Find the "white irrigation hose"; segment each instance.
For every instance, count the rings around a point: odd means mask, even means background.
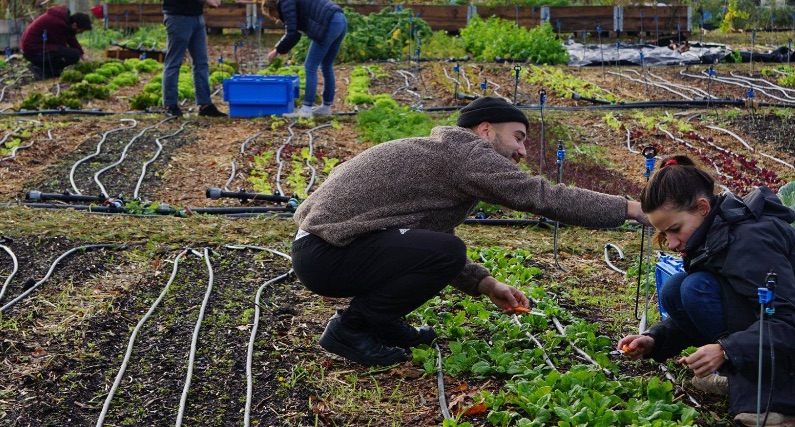
[[[612,71],[608,71],[608,74],[611,74],[623,77],[631,81],[645,85],[650,85],[670,92],[680,96],[686,100],[692,100],[692,98],[665,85],[660,84],[652,82],[648,80],[643,80],[637,79],[625,74]]]
[[[139,178],[136,184],[133,194],[133,199],[138,199],[139,195],[139,190],[146,173],[147,167],[157,159],[162,151],[163,145],[162,147],[161,141],[168,138],[172,137],[184,131],[186,125],[193,122],[185,121],[182,125],[178,130],[170,134],[159,137],[155,139],[155,144],[157,145],[157,149],[153,156],[147,161],[143,163],[141,173]]]
[[[686,91],[702,97],[702,98],[707,99],[711,98],[716,99],[707,92],[699,88],[693,87],[671,82],[668,80],[662,77],[649,72],[649,75],[655,78],[660,83],[664,85]]]
[[[10,256],[12,260],[13,264],[13,269],[12,271],[5,281],[3,285],[0,289],[0,302],[2,302],[2,299],[8,285],[16,274],[18,270],[18,261],[13,251],[8,247],[4,245],[0,245],[0,247],[7,252]]]
[[[769,97],[785,103],[793,103],[795,101],[782,98],[770,94],[764,90],[765,88],[747,81],[735,78],[725,78],[711,77],[707,75],[693,75],[680,70],[680,75],[698,79],[709,79],[726,84],[743,87],[744,88],[751,88]]]
[[[676,387],[681,388],[677,383],[676,379],[670,372],[664,364],[660,363],[659,366],[660,370],[663,372],[665,377]],[[693,404],[695,408],[700,408],[701,406],[690,394],[686,392],[682,388],[682,391],[689,399]]]
[[[3,87],[2,91],[0,91],[0,102],[2,102],[4,98],[5,94],[7,88],[17,83],[22,77],[23,76],[19,76],[11,82]]]
[[[616,246],[617,245],[610,243],[606,243],[604,249],[604,259],[607,265],[613,270],[625,276],[627,275],[627,272],[618,268],[610,261],[609,254],[609,248],[613,248],[618,252],[620,261],[624,259],[624,254],[620,247]]]
[[[461,76],[465,83],[466,83],[468,93],[469,92],[471,92],[471,83],[469,79],[466,75],[466,73],[464,69],[462,69]]]
[[[245,140],[241,145],[240,150],[240,154],[243,154],[248,144],[262,134],[262,132],[258,132],[253,135]]]
[[[687,147],[692,149],[696,148],[694,146],[681,139],[676,137],[670,132],[662,128],[662,124],[666,122],[662,122],[658,124],[657,128],[661,131],[666,134],[672,139],[683,144]],[[715,162],[710,158],[706,156],[706,160],[712,165],[715,170],[717,175],[727,177],[731,180],[733,178],[729,175],[722,173],[721,172]]]
[[[75,194],[80,195],[82,194],[75,183],[74,176],[75,171],[78,166],[85,161],[90,159],[96,156],[100,153],[102,145],[106,139],[109,134],[115,132],[127,129],[131,129],[137,127],[137,121],[133,119],[121,119],[120,122],[132,122],[131,126],[126,126],[112,129],[104,132],[100,140],[97,145],[95,153],[89,155],[79,160],[71,167],[69,175],[70,182],[75,193]]]
[[[628,151],[631,153],[636,154],[640,154],[640,152],[631,148],[631,133],[628,127],[625,127],[625,128],[627,135],[626,143]]]
[[[291,268],[288,272],[266,282],[259,287],[255,296],[255,310],[252,328],[249,341],[247,353],[246,370],[247,387],[246,392],[246,399],[244,417],[244,427],[250,427],[250,416],[253,392],[253,361],[254,345],[258,328],[261,306],[260,300],[262,291],[268,286],[286,279],[293,271]]]
[[[602,370],[608,377],[615,379],[615,375],[611,371],[606,368],[602,367],[598,362],[591,357],[583,350],[576,346],[575,344],[568,336],[565,332],[565,329],[557,318],[556,316],[552,316],[552,320],[556,328],[560,335],[564,337],[569,343],[572,348],[586,360]],[[529,299],[537,306],[539,305],[539,301],[531,296],[528,295]]]
[[[548,356],[542,344],[530,331],[526,332],[526,336],[532,340],[538,348],[542,350],[542,356],[545,362],[548,366],[554,370],[557,370],[550,358]],[[521,323],[518,318],[517,314],[513,314],[511,319],[514,324],[521,327]]]
[[[247,390],[244,417],[244,427],[250,427],[250,415],[253,391],[253,361],[254,345],[258,328],[261,306],[260,300],[261,294],[266,287],[272,284],[283,280],[293,273],[292,268],[286,273],[266,282],[259,287],[255,296],[254,305],[255,309],[253,323],[248,346],[246,364],[246,372]],[[291,257],[285,253],[264,247],[244,245],[226,245],[225,247],[229,249],[252,249],[266,251],[286,258],[291,261]]]
[[[212,292],[214,277],[213,269],[210,261],[209,248],[204,248],[203,257],[207,266],[209,278],[205,294],[193,332],[187,368],[186,378],[181,397],[175,427],[181,427],[184,415],[187,398],[191,383],[198,343],[199,331],[204,318],[206,309]]]
[[[438,344],[434,343],[434,346],[437,351],[437,385],[439,396],[439,402],[440,406],[443,416],[446,420],[452,420],[453,418],[448,410],[445,393],[444,376],[443,370],[441,349]]]
[[[233,159],[231,162],[231,171],[230,176],[222,188],[226,191],[230,191],[228,187],[231,184],[235,177],[237,172],[236,169],[236,161]],[[261,132],[257,132],[257,133],[246,139],[241,145],[240,150],[240,154],[243,154],[248,143],[249,143],[254,139],[260,135],[261,135]]]
[[[759,85],[768,87],[773,90],[779,91],[784,96],[791,99],[795,99],[791,96],[787,94],[790,92],[795,93],[795,89],[791,89],[780,86],[773,83],[764,79],[753,78],[736,75],[734,71],[730,71],[730,75],[738,79],[750,82],[758,82]]]
[[[89,250],[105,248],[112,249],[120,249],[125,247],[123,245],[105,244],[98,244],[96,245],[86,245],[74,248],[64,253],[55,260],[44,277],[18,296],[0,308],[0,313],[5,312],[18,302],[24,298],[45,282],[51,276],[59,262],[71,254],[78,251],[85,250]]]
[[[599,368],[610,378],[615,379],[615,375],[608,369],[603,367],[594,359],[583,350],[576,346],[572,340],[565,334],[565,329],[557,318],[553,315],[552,319],[558,331],[562,336],[566,338],[573,350],[585,359],[585,360]]]
[[[493,90],[494,94],[498,97],[503,99],[510,104],[512,104],[512,100],[502,95],[498,92],[502,86],[490,80],[486,80],[488,81],[486,82],[496,87]]]
[[[284,167],[284,163],[281,158],[281,153],[285,147],[291,142],[295,135],[292,128],[297,122],[294,121],[288,125],[288,130],[290,133],[290,135],[282,146],[280,146],[276,153],[276,159],[278,166],[277,168],[276,181],[277,190],[281,196],[285,194],[281,185],[281,173]]]
[[[714,126],[707,126],[708,128],[724,132],[732,136],[740,142],[750,150],[754,151],[758,154],[775,161],[791,169],[795,169],[795,168],[792,164],[768,154],[758,151],[757,151],[744,140],[740,137],[729,130]]]
[[[305,188],[304,193],[308,194],[315,181],[317,172],[315,167],[311,164],[310,160],[313,156],[314,144],[314,137],[313,132],[320,129],[332,126],[329,122],[328,124],[317,126],[307,131],[308,139],[309,155],[305,162],[307,166],[311,172],[310,180],[308,184]]]
[[[102,427],[113,397],[123,378],[131,356],[135,340],[144,323],[149,319],[167,293],[176,276],[178,269],[178,264],[180,260],[190,249],[185,249],[177,255],[173,262],[174,264],[171,275],[169,279],[158,297],[150,307],[146,314],[141,318],[132,332],[127,347],[126,352],[123,358],[121,366],[111,387],[103,405],[101,412],[97,421],[96,427]]]
[[[10,137],[16,133],[21,130],[21,127],[18,127],[6,134],[5,135],[1,140],[0,138],[0,145],[3,145]]]
[[[170,116],[153,125],[149,126],[145,128],[138,134],[132,138],[129,142],[124,148],[120,157],[117,161],[110,165],[98,171],[94,175],[94,180],[100,189],[102,196],[109,197],[109,196],[106,190],[99,180],[99,176],[106,171],[110,169],[115,167],[123,162],[126,157],[127,152],[134,142],[140,137],[148,130],[154,128],[167,121],[175,118],[177,116]]]

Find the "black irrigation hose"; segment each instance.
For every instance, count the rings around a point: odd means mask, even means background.
[[[215,200],[222,198],[231,198],[238,199],[241,203],[245,203],[250,200],[259,200],[280,203],[289,203],[297,201],[293,198],[276,194],[272,195],[257,193],[251,193],[243,191],[243,190],[235,192],[231,191],[225,191],[218,188],[211,187],[206,189],[206,197]]]
[[[54,200],[66,202],[80,202],[99,203],[103,203],[108,199],[103,196],[90,196],[78,194],[73,194],[67,191],[60,193],[46,193],[36,190],[32,190],[25,193],[25,199],[36,202],[50,200]]]
[[[7,116],[27,116],[50,115],[63,115],[67,114],[82,115],[96,115],[100,116],[109,115],[120,114],[120,112],[111,112],[96,110],[63,109],[53,109],[51,110],[22,110],[10,113],[0,113],[0,117]]]
[[[29,288],[12,300],[0,308],[0,314],[5,312],[32,292],[46,281],[52,274],[59,262],[73,253],[79,251],[89,251],[97,249],[108,249],[121,250],[126,248],[126,245],[106,244],[99,244],[95,245],[86,245],[74,248],[64,253],[55,260],[46,274],[42,279],[34,284]]]
[[[166,215],[187,216],[193,214],[237,215],[238,214],[258,214],[280,212],[293,212],[294,209],[287,207],[224,207],[192,208],[187,208],[183,209],[165,208],[157,208],[152,211],[153,214],[160,215]],[[85,210],[100,213],[130,213],[126,208],[113,206],[99,206],[79,205],[36,203],[23,203],[22,206],[34,208],[66,209]]]

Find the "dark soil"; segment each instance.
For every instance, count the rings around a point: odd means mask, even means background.
[[[152,241],[136,230],[128,230],[125,251],[101,250],[74,254],[63,261],[39,289],[0,318],[0,426],[51,426],[94,425],[121,363],[132,330],[169,281],[175,257],[184,248]],[[309,146],[307,131],[324,122],[299,123],[289,129],[283,119],[204,119],[191,112],[185,118],[165,121],[162,114],[125,113],[114,116],[38,116],[27,140],[35,144],[0,164],[0,201],[19,203],[30,190],[59,193],[73,190],[68,175],[74,163],[95,152],[103,134],[126,124],[120,118],[135,118],[137,127],[109,133],[98,154],[75,169],[75,183],[82,194],[99,195],[93,174],[118,160],[128,143],[125,162],[98,177],[109,194],[131,200],[143,165],[156,151],[155,139],[174,133],[186,121],[190,122],[180,134],[162,140],[163,152],[148,168],[140,187],[140,200],[182,206],[240,206],[236,199],[210,200],[204,195],[207,187],[253,190],[251,176],[260,155],[282,149],[283,170],[280,179],[287,195],[299,191],[285,180],[292,170],[291,157]],[[379,425],[429,426],[442,424],[435,378],[410,363],[376,371],[348,363],[321,351],[316,341],[335,308],[345,303],[313,296],[294,277],[265,287],[259,306],[262,310],[253,356],[252,426]],[[610,129],[602,118],[608,112],[565,110],[590,104],[550,90],[545,113],[528,108],[531,124],[527,168],[557,181],[556,147],[563,140],[567,149],[561,182],[615,194],[637,195],[645,181],[643,156],[627,150],[627,130],[634,151],[652,143],[663,156],[684,151],[701,154],[707,162],[717,151],[701,139],[685,139],[685,131],[669,129],[684,145],[655,128],[646,128],[628,109],[613,112],[626,128]],[[262,284],[288,271],[289,261],[266,253],[212,246],[213,289],[201,328],[184,423],[220,426],[241,425],[245,406],[247,349],[253,320],[254,296]],[[185,379],[191,338],[210,276],[204,260],[191,253],[182,260],[170,290],[138,336],[129,365],[106,418],[106,425],[165,425],[174,423]],[[400,104],[417,108],[452,107],[469,102],[453,98],[453,92],[502,96],[528,107],[538,103],[539,87],[515,81],[514,64],[465,64],[457,87],[450,62],[429,62],[420,64],[378,63],[389,76],[372,81],[371,93],[390,93]],[[541,269],[540,283],[565,283],[573,289],[560,289],[562,305],[575,316],[600,324],[602,333],[615,338],[631,326],[615,324],[619,314],[634,310],[630,299],[609,307],[574,302],[573,290],[598,297],[619,294],[635,284],[614,272],[605,272],[598,234],[576,238],[562,230],[560,261],[569,272],[558,271],[548,248],[540,250],[532,265]],[[696,134],[759,161],[780,178],[765,181],[772,187],[795,177],[792,169],[749,152],[732,137],[706,127],[714,123],[750,138],[756,149],[793,163],[793,118],[753,111],[707,109],[670,112],[687,114]],[[16,236],[4,242],[19,259],[19,269],[0,305],[43,277],[55,258],[69,249],[86,244],[52,226],[37,235]],[[346,161],[372,144],[360,141],[355,116],[338,116],[334,126],[314,131],[314,153],[321,165],[324,158]],[[586,80],[628,101],[673,99],[672,93],[592,69],[568,69],[566,74]],[[531,239],[552,244],[548,227],[535,230],[505,229],[498,237],[475,230],[465,237],[471,246],[525,247]],[[403,394],[394,415],[364,405],[353,392],[349,401],[317,388],[320,379],[364,392],[378,390]],[[687,399],[687,392],[703,405],[700,425],[725,425],[726,400],[704,395],[691,388],[686,371],[670,366],[680,385],[676,399]],[[478,389],[499,392],[504,382],[449,375],[445,377],[447,401],[470,402]],[[23,78],[7,90],[0,105],[14,109],[30,92],[56,92],[55,81],[35,82]],[[683,67],[655,69],[654,73],[677,83],[706,88],[706,81],[680,75]],[[90,107],[127,112],[128,96],[140,90],[138,86],[106,101],[92,101]],[[347,79],[355,65],[339,66],[336,111],[351,111],[354,107],[344,103]],[[622,375],[659,376],[655,363],[619,363]],[[633,265],[630,251],[638,252],[635,230],[620,236],[629,257],[612,261],[625,271]],[[736,98],[741,89],[713,82],[709,91],[722,98]],[[248,241],[263,238],[248,230],[251,223],[236,224],[235,237]],[[263,170],[272,189],[277,189],[275,158]],[[0,251],[0,277],[7,277],[13,268],[7,255]],[[190,245],[201,252],[207,236],[194,235]],[[474,425],[488,425],[484,415],[466,419]],[[745,184],[726,183],[733,191],[744,192]],[[4,133],[16,126],[16,118],[8,117]],[[281,246],[289,247],[290,235],[284,235]],[[80,219],[91,225],[95,217],[88,215]],[[326,177],[319,169],[315,185]],[[216,45],[210,57],[222,54]],[[737,117],[726,119],[727,110]],[[479,89],[485,79],[488,90]]]

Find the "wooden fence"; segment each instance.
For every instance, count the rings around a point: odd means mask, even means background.
[[[518,25],[529,28],[535,27],[543,20],[548,20],[555,30],[564,33],[597,32],[598,28],[606,35],[631,34],[663,34],[690,33],[692,12],[688,5],[664,6],[556,6],[546,7],[495,6],[417,5],[406,4],[401,6],[427,22],[432,29],[456,32],[465,27],[471,17],[477,15],[484,19],[494,16],[513,21]],[[209,29],[283,29],[271,20],[260,15],[257,4],[232,3],[222,3],[220,7],[205,9],[205,21]],[[105,28],[126,30],[148,25],[161,24],[163,19],[161,4],[157,3],[104,3]],[[349,7],[358,13],[366,15],[394,6],[369,4],[344,4],[339,5]]]

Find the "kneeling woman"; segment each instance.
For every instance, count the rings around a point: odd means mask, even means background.
[[[675,156],[664,160],[641,193],[641,207],[658,233],[658,241],[681,253],[686,272],[674,275],[663,286],[659,298],[670,317],[652,327],[641,335],[631,335],[619,340],[618,348],[630,348],[626,355],[631,358],[649,357],[659,361],[676,356],[689,345],[699,347],[694,353],[678,360],[693,370],[696,377],[702,379],[717,373],[728,378],[729,409],[735,420],[749,426],[756,426],[760,332],[763,336],[761,392],[762,418],[768,410],[767,426],[795,426],[795,229],[790,225],[795,219],[795,212],[784,205],[768,187],[760,187],[741,198],[727,192],[714,196],[715,180],[686,156]],[[757,288],[764,287],[769,272],[777,274],[778,283],[774,299],[768,306],[775,309],[775,314],[759,319],[760,306]]]

